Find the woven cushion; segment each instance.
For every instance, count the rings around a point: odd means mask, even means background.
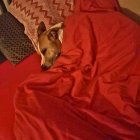
[[[10,13],[6,13],[1,16],[0,17],[0,50],[8,60],[10,60],[13,64],[17,64],[18,63],[26,57],[33,53],[34,51],[33,45],[32,44],[28,37],[24,34],[24,29],[23,25],[16,20]]]
[[[47,28],[61,21],[63,21],[66,16],[70,15],[73,11],[73,6],[74,0],[12,0],[12,1],[8,9],[11,14],[15,16],[18,20],[19,21],[23,24],[25,28],[25,32],[27,35],[31,40],[36,47],[37,41],[37,31],[36,33],[39,24],[42,20],[45,23]]]

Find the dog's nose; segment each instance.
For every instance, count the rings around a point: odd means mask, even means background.
[[[42,70],[47,70],[51,67],[45,65],[41,65]]]
[[[47,66],[43,65],[41,65],[41,68],[44,70],[48,69]]]

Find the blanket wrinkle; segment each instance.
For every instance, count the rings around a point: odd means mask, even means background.
[[[70,16],[65,19],[64,34],[62,46],[62,55],[57,60],[53,67],[47,71],[32,75],[18,87],[14,101],[16,113],[14,131],[17,139],[34,140],[139,140],[140,124],[140,107],[139,103],[140,99],[140,49],[140,42],[139,38],[140,34],[139,26],[119,12],[119,8],[116,0],[110,0],[106,1],[102,0],[77,0],[75,3],[75,12]]]

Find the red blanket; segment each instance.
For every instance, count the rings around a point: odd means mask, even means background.
[[[86,140],[139,140],[140,138],[139,132],[140,132],[140,57],[140,27],[135,23],[120,13],[118,9],[117,5],[113,4],[114,1],[110,0],[106,1],[102,0],[77,0],[74,14],[65,20],[64,37],[62,47],[62,54],[59,58],[54,66],[48,71],[30,76],[25,82],[21,84],[17,91],[14,102],[16,115],[15,118],[15,125],[14,129],[17,140]]]

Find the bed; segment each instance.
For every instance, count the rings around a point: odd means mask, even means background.
[[[8,61],[6,61],[0,65],[0,113],[0,140],[85,140],[139,140],[140,124],[140,55],[140,42],[139,38],[140,34],[140,28],[138,24],[126,16],[122,14],[120,6],[116,0],[110,0],[106,1],[102,0],[94,0],[90,1],[84,0],[76,0],[74,7],[73,14],[65,18],[64,25],[64,36],[62,46],[62,53],[52,68],[46,71],[42,71],[40,67],[40,58],[35,52],[18,64],[19,65],[14,66]]]

